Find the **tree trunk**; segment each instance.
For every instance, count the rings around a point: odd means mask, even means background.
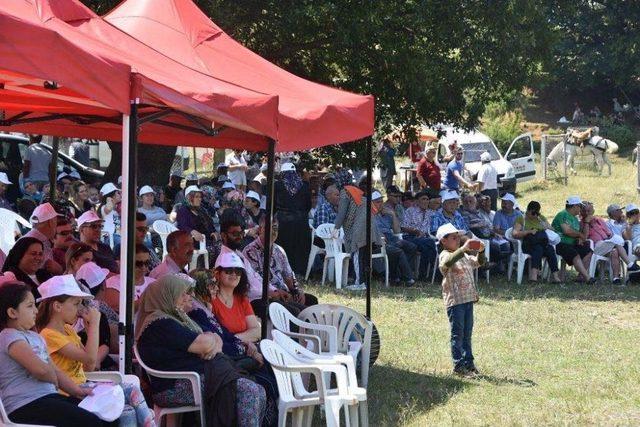
[[[137,181],[139,186],[146,185],[166,185],[169,178],[169,172],[175,156],[176,151],[176,147],[145,144],[138,145],[138,154],[139,164],[137,165]],[[122,174],[121,170],[122,158],[122,144],[115,142],[108,142],[112,155],[111,161],[105,172],[104,183],[109,182],[116,184],[118,179]]]

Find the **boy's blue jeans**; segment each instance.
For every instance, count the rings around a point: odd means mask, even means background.
[[[447,309],[447,315],[450,323],[451,335],[451,352],[454,365],[454,369],[465,368],[472,367],[474,358],[472,352],[471,339],[473,327],[473,302],[469,302],[449,307]]]

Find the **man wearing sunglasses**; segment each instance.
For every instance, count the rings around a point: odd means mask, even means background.
[[[147,244],[146,240],[149,229],[147,222],[147,218],[145,214],[141,212],[136,212],[136,222],[135,241],[136,245],[144,245],[147,249],[149,256],[149,268],[152,270],[160,264],[161,260],[152,248]],[[120,259],[121,244],[118,242],[113,251],[116,259]]]
[[[73,234],[73,228],[71,223],[65,218],[59,218],[57,223],[56,234],[53,244],[53,258],[60,266],[65,266],[65,255],[69,247],[75,240]]]
[[[113,273],[119,273],[119,265],[111,248],[107,245],[101,242],[103,220],[97,215],[95,211],[91,210],[82,214],[77,220],[78,227],[81,241],[92,248],[94,262],[99,266],[107,269]]]

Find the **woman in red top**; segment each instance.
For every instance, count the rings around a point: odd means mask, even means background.
[[[220,254],[216,261],[214,269],[214,276],[218,286],[218,292],[212,303],[213,312],[223,326],[245,343],[257,342],[261,336],[261,328],[258,319],[254,313],[247,295],[249,287],[247,276],[244,269],[244,264],[237,254],[227,251]]]

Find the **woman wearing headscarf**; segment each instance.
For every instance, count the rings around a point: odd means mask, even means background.
[[[301,179],[292,163],[284,163],[281,167],[281,178],[274,185],[275,211],[278,215],[280,226],[279,236],[276,242],[284,249],[294,272],[301,274],[305,274],[311,241],[309,232],[308,215],[311,208],[311,193],[309,184]]]
[[[276,422],[278,417],[277,408],[278,393],[277,384],[273,372],[265,363],[263,358],[256,345],[252,343],[244,343],[220,323],[212,310],[212,301],[219,290],[212,271],[204,269],[190,271],[190,275],[195,281],[195,286],[191,309],[187,312],[188,316],[198,324],[202,329],[219,335],[222,339],[222,352],[234,360],[238,364],[249,371],[259,385],[264,387],[267,393],[267,407],[264,424],[270,425]]]
[[[202,328],[184,312],[190,308],[192,285],[187,275],[168,275],[149,285],[141,297],[135,331],[135,336],[140,356],[149,367],[164,371],[194,371],[200,373],[207,425],[229,426],[234,425],[259,427],[262,422],[266,405],[265,391],[261,386],[248,379],[240,377],[229,359],[222,354],[223,344],[221,337],[209,331],[203,332]],[[174,406],[193,405],[193,397],[189,380],[163,379],[152,377],[150,381],[154,403],[163,406]]]

